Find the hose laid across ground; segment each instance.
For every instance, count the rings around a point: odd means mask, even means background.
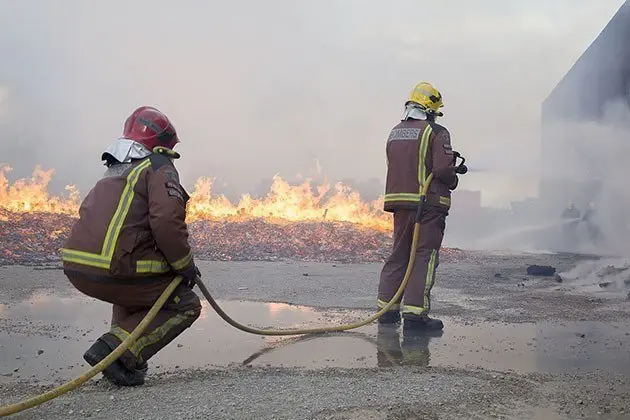
[[[415,252],[417,248],[419,233],[419,223],[415,223],[412,244],[412,251],[404,278],[394,297],[381,309],[371,316],[363,320],[353,323],[343,325],[311,328],[286,329],[260,329],[245,325],[238,322],[229,316],[217,303],[203,282],[197,281],[200,290],[211,306],[223,320],[232,326],[242,331],[256,335],[271,336],[290,336],[295,335],[318,334],[332,332],[341,332],[359,328],[369,324],[376,320],[382,315],[387,312],[397,303],[403,292],[409,280],[415,261]]]
[[[82,375],[47,392],[17,403],[0,407],[0,417],[11,415],[36,406],[60,396],[78,387],[97,374],[101,372],[124,353],[141,335],[160,310],[169,297],[183,279],[178,275],[166,288],[141,322],[123,342],[109,355]],[[316,334],[346,331],[362,327],[373,322],[393,307],[402,295],[411,275],[414,266],[420,231],[420,222],[415,222],[409,260],[403,280],[393,298],[381,309],[373,315],[364,320],[349,324],[337,326],[286,330],[260,329],[242,324],[232,319],[216,302],[203,282],[198,279],[197,284],[205,298],[221,318],[234,327],[245,332],[258,335],[275,336],[282,336]],[[420,196],[420,205],[421,207],[434,175],[430,173],[423,186]]]
[[[398,301],[402,295],[409,280],[415,264],[415,258],[418,245],[420,226],[419,220],[414,225],[413,236],[409,261],[407,265],[405,274],[402,282],[392,299],[382,308],[377,312],[364,320],[353,323],[331,327],[304,328],[280,330],[270,329],[260,329],[245,325],[238,322],[231,318],[217,303],[203,282],[198,280],[197,283],[202,293],[211,306],[224,321],[236,328],[242,331],[256,335],[271,336],[283,336],[315,334],[346,331],[362,327],[371,323],[390,310]],[[421,201],[418,205],[422,206],[422,201],[426,195],[429,187],[433,178],[432,172],[427,178],[423,186],[420,196]]]
[[[63,384],[49,391],[26,400],[13,404],[0,407],[0,417],[11,415],[36,406],[60,396],[78,387],[102,371],[115,361],[138,339],[153,320],[161,309],[172,293],[182,280],[182,277],[177,276],[166,288],[141,322],[121,344],[105,358],[82,375]]]
[[[207,288],[201,281],[196,281],[202,293],[212,307],[222,319],[232,326],[242,331],[256,335],[271,336],[290,336],[295,335],[318,334],[330,332],[337,332],[346,331],[359,328],[372,323],[389,310],[398,300],[402,294],[410,277],[414,262],[413,254],[410,259],[404,279],[396,293],[390,302],[377,312],[364,320],[348,324],[336,326],[279,330],[273,329],[260,329],[245,325],[238,322],[231,318],[218,304],[212,296]],[[414,226],[414,237],[412,245],[412,249],[417,249],[417,240],[419,228],[419,223]]]

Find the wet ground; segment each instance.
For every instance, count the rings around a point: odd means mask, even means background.
[[[465,323],[455,318],[442,318],[448,327],[444,332],[431,334],[410,333],[399,327],[370,325],[348,333],[303,337],[261,337],[241,332],[228,325],[204,302],[202,315],[191,331],[181,336],[153,359],[153,371],[166,372],[177,369],[229,367],[237,365],[318,369],[329,368],[386,368],[397,366],[480,368],[501,371],[556,373],[606,371],[630,375],[630,333],[624,323],[582,322],[550,322],[513,324],[492,322]],[[34,379],[51,382],[60,378],[70,378],[83,372],[87,367],[81,360],[82,353],[109,325],[109,306],[81,297],[62,297],[47,295],[37,295],[26,301],[13,305],[5,305],[0,311],[0,320],[22,320],[22,329],[39,330],[39,334],[20,334],[20,329],[0,332],[0,382],[9,383],[16,379]],[[322,311],[309,307],[275,303],[229,301],[220,303],[225,310],[243,322],[261,327],[290,328],[300,326],[334,325],[369,316],[369,311]]]
[[[600,261],[565,255],[519,255],[506,254],[476,255],[463,264],[441,264],[434,294],[435,312],[447,325],[442,335],[405,334],[401,328],[369,326],[347,333],[309,337],[259,337],[237,331],[222,321],[206,304],[199,321],[152,360],[148,382],[141,390],[115,389],[101,380],[92,380],[83,389],[16,418],[117,418],[151,418],[158,405],[166,418],[368,418],[625,418],[630,408],[630,307],[623,277],[609,265],[624,265],[619,261]],[[1,267],[0,280],[0,404],[27,396],[86,371],[81,354],[109,325],[109,307],[74,292],[58,269]],[[239,321],[259,327],[315,326],[351,322],[372,314],[379,265],[344,265],[289,263],[206,263],[200,264],[205,279],[225,310]],[[526,266],[532,263],[554,265],[562,278],[526,276]],[[146,398],[160,399],[161,392],[176,398],[164,406]],[[206,400],[195,399],[201,393]]]

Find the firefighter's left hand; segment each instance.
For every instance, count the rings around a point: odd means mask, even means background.
[[[191,289],[195,287],[197,277],[201,277],[201,274],[198,268],[194,265],[184,271],[179,273],[183,278],[182,284],[187,286],[191,288]]]

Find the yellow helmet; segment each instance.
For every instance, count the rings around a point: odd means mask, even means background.
[[[414,86],[414,87],[410,94],[406,103],[413,102],[418,104],[428,111],[440,116],[444,115],[439,110],[439,108],[443,107],[442,96],[439,91],[428,82],[422,82]]]

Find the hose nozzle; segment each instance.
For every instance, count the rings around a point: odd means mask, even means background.
[[[455,151],[453,153],[454,157],[453,158],[453,162],[455,166],[455,172],[459,174],[465,174],[468,172],[468,168],[465,164],[466,159],[459,152]],[[457,158],[461,159],[461,164],[460,162],[457,166]]]

